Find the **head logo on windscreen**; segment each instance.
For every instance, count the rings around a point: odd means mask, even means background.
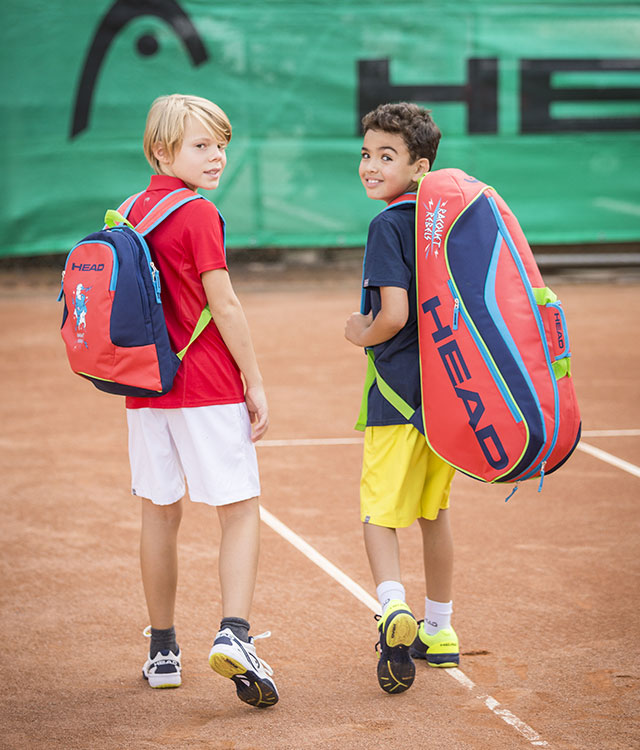
[[[89,124],[93,95],[102,66],[110,46],[123,29],[133,20],[142,16],[155,16],[166,22],[183,43],[194,66],[198,66],[209,58],[201,38],[191,20],[175,0],[117,0],[109,9],[98,25],[84,63],[76,94],[70,133],[71,139],[86,129]],[[138,52],[144,56],[152,56],[159,50],[158,40],[151,34],[143,34],[137,41]]]

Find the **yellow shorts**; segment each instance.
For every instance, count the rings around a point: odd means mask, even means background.
[[[366,427],[360,492],[361,502],[361,520],[366,523],[393,528],[409,527],[418,517],[433,520],[438,516],[439,510],[448,508],[450,489],[455,470],[430,449],[423,435],[410,424],[403,425],[375,426]]]

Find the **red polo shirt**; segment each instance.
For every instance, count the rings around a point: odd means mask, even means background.
[[[180,207],[146,237],[153,260],[160,273],[162,301],[169,337],[174,351],[180,351],[188,342],[198,319],[207,301],[201,278],[202,272],[227,267],[226,262],[222,219],[215,206],[207,199],[192,201]],[[171,391],[164,396],[151,398],[126,397],[126,408],[179,408],[243,402],[244,390],[239,369],[212,320],[188,350],[177,373]],[[135,225],[156,204],[170,192],[186,185],[178,178],[153,174],[148,188],[136,201],[127,218]]]

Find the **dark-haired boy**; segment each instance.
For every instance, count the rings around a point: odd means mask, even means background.
[[[361,485],[361,519],[364,525],[365,545],[382,611],[378,624],[380,655],[377,672],[380,686],[388,693],[401,693],[412,685],[416,670],[411,656],[425,659],[433,667],[450,667],[459,664],[459,642],[450,622],[452,607],[453,544],[448,513],[450,485],[455,471],[431,451],[422,433],[384,398],[375,380],[363,396],[365,440]],[[381,105],[362,119],[364,135],[359,173],[369,199],[386,201],[387,206],[370,224],[363,268],[363,300],[361,313],[353,313],[346,322],[345,335],[351,343],[372,351],[378,375],[411,406],[419,406],[421,398],[417,326],[415,272],[415,193],[419,179],[432,168],[441,135],[428,110],[406,103]],[[417,518],[422,532],[426,586],[425,619],[418,624],[407,604],[402,582],[396,529],[411,525]]]

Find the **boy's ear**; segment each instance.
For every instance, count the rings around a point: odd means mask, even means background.
[[[430,164],[429,159],[425,158],[419,158],[415,163],[415,167],[416,181],[417,181],[428,172],[430,168]]]
[[[165,164],[169,164],[171,160],[164,146],[161,142],[156,142],[152,148],[153,154],[157,160],[161,163]]]

